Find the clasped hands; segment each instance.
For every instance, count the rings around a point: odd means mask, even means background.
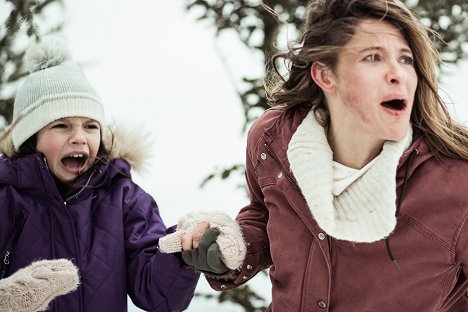
[[[209,223],[205,221],[200,224],[194,231],[183,234],[181,239],[182,249],[182,257],[185,263],[192,266],[200,271],[209,272],[220,274],[226,273],[229,269],[221,260],[219,246],[216,242],[219,233],[219,229],[214,227],[211,229]]]
[[[240,226],[226,214],[220,213],[192,212],[179,219],[176,232],[170,234],[164,237],[159,240],[159,248],[162,252],[167,253],[182,252],[182,259],[189,265],[200,271],[218,274],[223,274],[229,271],[238,269],[243,263],[247,251]]]

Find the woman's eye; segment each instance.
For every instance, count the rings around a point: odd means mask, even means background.
[[[363,59],[366,61],[374,62],[375,61],[380,61],[381,59],[381,58],[379,54],[371,54],[367,56]]]
[[[412,65],[414,64],[414,61],[412,57],[410,56],[402,56],[401,59],[403,64]]]

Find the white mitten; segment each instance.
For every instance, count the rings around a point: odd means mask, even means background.
[[[75,290],[79,283],[78,270],[71,261],[64,259],[56,260],[43,260],[35,262],[28,266],[19,270],[7,278],[0,280],[0,312],[29,312],[42,311],[46,310],[49,303],[58,296],[63,295]]]
[[[159,240],[159,249],[165,253],[170,253],[181,252],[182,249],[181,240],[183,234],[192,232],[201,222],[209,222],[211,228],[215,227],[219,229],[220,233],[216,242],[218,244],[220,252],[220,258],[227,267],[232,270],[238,269],[242,264],[246,255],[247,250],[240,226],[226,214],[217,212],[212,213],[202,212],[192,212],[179,219],[177,227],[177,231],[164,237]]]

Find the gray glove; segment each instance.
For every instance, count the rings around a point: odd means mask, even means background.
[[[226,273],[230,269],[221,261],[220,256],[219,247],[216,242],[219,231],[217,228],[208,228],[202,236],[200,240],[199,246],[195,249],[190,251],[182,251],[182,257],[185,263],[192,266],[196,269],[200,271],[208,272],[217,274],[221,274]]]

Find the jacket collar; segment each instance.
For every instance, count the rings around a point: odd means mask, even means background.
[[[4,155],[0,155],[0,183],[8,184],[27,191],[43,190],[43,184],[38,182],[40,181],[33,177],[35,172],[40,172],[43,170],[47,170],[44,165],[41,166],[42,161],[39,154],[35,154],[22,157],[23,158],[9,158]]]
[[[416,169],[418,167],[428,160],[434,157],[434,156],[427,142],[421,132],[416,129],[413,134],[413,139],[412,143],[408,149],[406,149],[400,159],[397,169],[397,187],[400,187],[404,182],[404,175],[407,170],[408,179],[410,178]],[[405,168],[407,162],[410,155],[413,151],[417,151],[417,157],[415,157],[408,168]]]
[[[311,111],[297,129],[289,142],[287,155],[294,175],[312,213],[320,227],[333,237],[354,242],[373,242],[384,238],[392,232],[396,224],[396,171],[399,160],[405,148],[410,145],[412,130],[401,142],[393,142],[387,141],[384,145],[382,151],[374,164],[362,177],[355,181],[339,196],[334,197],[332,193],[333,173],[333,153],[328,143],[324,129],[316,120],[315,115]]]
[[[49,196],[46,194],[58,194],[58,188],[43,156],[40,152],[32,155],[17,157],[11,159],[3,155],[0,156],[0,183],[8,184],[25,192],[31,192],[36,193],[41,196]],[[96,166],[81,175],[74,183],[76,186],[70,188],[63,196],[63,200],[69,199],[73,202],[82,200],[91,196],[95,186],[102,186],[109,185],[114,178],[121,175],[130,177],[130,165],[125,161],[121,159],[112,159],[109,164]]]
[[[299,196],[305,197],[302,191],[299,187],[295,176],[291,172],[291,167],[287,155],[288,146],[293,135],[309,113],[311,108],[301,106],[288,109],[275,108],[269,109],[263,117],[258,129],[263,129],[263,133],[266,143],[278,159],[283,167],[290,176],[290,180],[298,191]],[[412,143],[409,148],[402,154],[397,167],[396,182],[397,189],[402,185],[406,169],[408,169],[408,174],[407,178],[409,179],[418,166],[433,157],[432,153],[422,133],[416,129],[414,130]],[[298,214],[313,232],[320,230],[310,211],[304,209],[294,208]],[[417,154],[408,168],[405,167],[411,152],[416,149]],[[255,148],[261,148],[260,145]]]

